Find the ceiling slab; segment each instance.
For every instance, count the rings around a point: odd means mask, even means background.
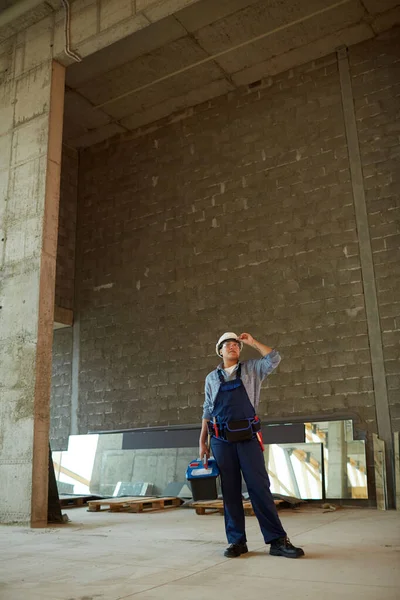
[[[68,90],[65,105],[65,141],[75,148],[82,148],[121,132],[141,127],[242,86],[335,52],[338,46],[345,45],[349,46],[368,39],[400,22],[400,0],[306,0],[198,0],[172,15],[139,31],[69,67],[66,78]],[[183,6],[180,0],[175,5]]]
[[[68,117],[72,118],[74,115],[79,114],[81,124],[88,129],[92,129],[106,124],[110,122],[110,118],[104,113],[98,110],[93,110],[93,105],[85,98],[75,91],[67,89],[65,94],[66,108],[64,114]]]
[[[130,91],[151,83],[169,73],[173,73],[205,58],[207,54],[190,37],[184,37],[160,48],[151,53],[138,58],[94,79],[89,80],[85,85],[79,87],[78,91],[96,105],[101,105]]]
[[[359,3],[345,5],[297,23],[282,30],[273,32],[262,39],[221,56],[215,59],[223,69],[232,74],[275,56],[286,53],[294,48],[301,47],[335,32],[339,30],[360,22],[364,14],[364,10]]]
[[[90,131],[108,124],[111,120],[110,116],[102,111],[93,109],[93,105],[85,98],[80,95],[75,91],[67,89],[65,95],[64,124],[64,129],[63,134],[65,139],[72,139],[83,136]]]
[[[143,11],[143,14],[148,18],[150,22],[155,22],[178,11],[199,0],[135,0],[136,4],[136,11]]]
[[[168,116],[175,112],[188,108],[196,104],[204,102],[216,97],[227,93],[235,89],[234,85],[223,79],[200,86],[182,95],[173,97],[163,101],[121,120],[121,124],[128,129],[133,130]]]
[[[267,74],[272,76],[288,70],[297,66],[328,55],[333,52],[342,45],[349,46],[353,45],[374,37],[374,33],[371,27],[365,23],[360,24],[337,32],[331,35],[281,54],[274,56],[267,60],[256,64],[234,74],[232,79],[236,86],[242,86],[260,79]]]
[[[372,15],[374,15],[385,12],[395,7],[399,4],[398,0],[381,0],[377,2],[376,0],[362,0],[365,7],[368,12]]]
[[[231,49],[256,37],[286,26],[295,22],[300,21],[319,11],[326,11],[338,2],[323,0],[309,0],[305,2],[301,0],[295,0],[288,2],[284,0],[275,0],[268,2],[262,1],[214,23],[195,32],[194,37],[209,54],[216,54]],[[360,7],[360,3],[356,1],[345,0],[343,7],[350,4]]]
[[[66,78],[67,85],[71,87],[78,87],[82,84],[101,75],[115,70],[122,66],[167,44],[185,36],[187,33],[183,26],[173,17],[169,17],[152,25],[151,28],[145,28],[140,30],[133,35],[123,39],[100,51],[87,57],[82,63],[76,63],[72,65],[67,69]]]
[[[199,65],[190,70],[155,84],[144,89],[108,104],[102,108],[115,119],[119,119],[141,111],[160,103],[160,99],[164,101],[179,95],[186,94],[194,89],[198,89],[220,79],[223,75],[220,69],[216,64]]]
[[[188,32],[194,32],[240,10],[253,4],[258,4],[260,0],[204,0],[179,11],[177,18]]]
[[[395,26],[400,24],[400,5],[396,7],[381,15],[377,15],[375,19],[373,20],[372,25],[374,32],[378,34],[388,30]]]

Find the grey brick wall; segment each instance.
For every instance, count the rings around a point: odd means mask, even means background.
[[[72,328],[65,328],[54,331],[53,346],[52,378],[51,397],[51,404],[50,408],[51,414],[50,439],[51,447],[53,451],[57,451],[66,450],[68,446],[68,437],[70,433],[71,423],[71,396],[72,374]]]
[[[386,375],[392,421],[394,431],[400,431],[400,121],[400,78],[399,74],[400,56],[400,29],[394,29],[374,41],[357,46],[351,52],[351,68],[361,154],[372,244],[383,342]]]
[[[78,152],[64,145],[62,153],[62,163],[60,189],[59,227],[57,252],[56,275],[55,305],[72,310],[74,305],[75,254],[78,181]],[[72,328],[55,330],[53,341],[52,370],[51,405],[51,418],[50,441],[53,450],[67,450],[68,438],[70,432],[72,365]]]
[[[76,226],[77,195],[78,191],[77,187],[78,183],[78,152],[64,145],[62,153],[62,160],[60,192],[59,224],[57,254],[56,276],[55,305],[72,310],[74,301],[75,244]]]
[[[204,377],[216,364],[214,341],[224,330],[248,331],[262,341],[278,348],[284,359],[262,394],[261,415],[273,419],[307,415],[353,415],[367,431],[376,431],[372,379],[358,245],[336,57],[332,55],[171,117],[142,132],[98,145],[80,155],[77,287],[81,333],[79,399],[79,431],[197,422],[201,416]],[[398,84],[398,71],[388,56],[396,55],[396,38],[361,45],[350,50],[364,167],[374,245],[386,361],[394,419],[396,414],[395,317],[397,268],[388,251],[394,247],[395,205],[398,194],[398,154],[383,136],[379,143],[373,132],[383,135],[386,126],[396,138],[396,102],[382,99],[386,121],[365,110],[382,84],[380,60],[389,80]],[[377,67],[363,85],[360,65],[364,60]],[[381,188],[383,179],[390,188],[389,197]]]

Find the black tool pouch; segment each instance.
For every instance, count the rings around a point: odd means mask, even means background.
[[[227,423],[224,430],[224,435],[226,440],[230,442],[235,442],[244,441],[252,439],[253,435],[253,431],[252,424],[247,420],[242,420],[238,421],[232,421]]]

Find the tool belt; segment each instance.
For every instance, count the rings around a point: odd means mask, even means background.
[[[261,421],[256,417],[256,419],[247,419],[214,424],[211,422],[208,423],[208,427],[210,434],[223,440],[230,442],[238,442],[252,439],[257,432],[261,429]]]

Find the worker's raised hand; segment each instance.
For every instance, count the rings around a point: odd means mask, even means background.
[[[247,345],[252,346],[254,345],[254,340],[253,336],[248,333],[241,333],[238,337],[243,343]]]

